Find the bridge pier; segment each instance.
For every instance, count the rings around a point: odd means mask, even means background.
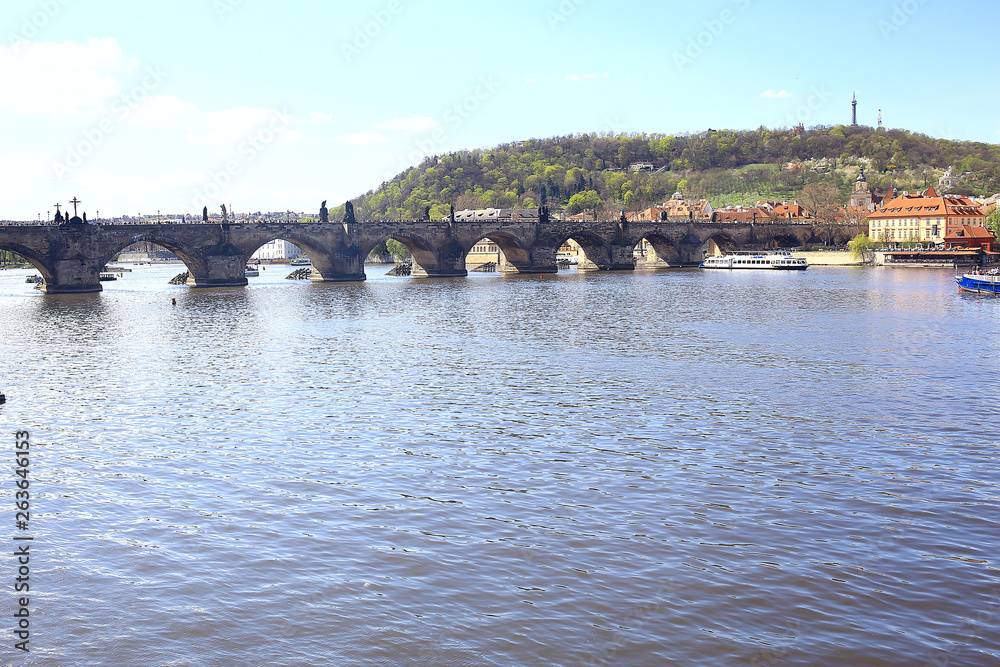
[[[465,253],[460,246],[453,242],[437,250],[429,251],[414,250],[411,276],[417,278],[437,278],[468,277],[468,271],[465,264]]]
[[[696,265],[700,263],[700,255],[697,260],[692,262],[690,248],[686,258],[682,250],[672,245],[654,242],[651,241],[647,248],[645,258],[642,262],[643,266],[648,269],[655,269],[678,268],[686,266]]]
[[[47,294],[71,294],[101,292],[103,288],[99,281],[99,276],[102,266],[98,261],[85,259],[57,260],[51,270],[52,279],[46,278],[42,291]]]
[[[680,266],[693,267],[700,266],[704,258],[707,245],[692,235],[689,235],[678,247],[677,252],[677,256]]]
[[[99,275],[103,266],[96,248],[95,236],[91,227],[80,224],[69,224],[58,227],[40,228],[44,233],[49,230],[55,230],[62,237],[56,240],[48,238],[43,252],[33,253],[47,269],[47,273],[42,271],[45,281],[43,292],[47,294],[70,294],[99,292],[103,289],[99,280]]]
[[[673,266],[679,266],[679,263],[676,259],[676,253],[674,253],[675,257],[674,264],[658,253],[655,247],[651,246],[647,248],[645,257],[642,263],[645,269],[661,269],[670,268]]]
[[[549,274],[558,273],[558,264],[546,265],[516,266],[505,261],[498,270],[501,275],[505,276],[528,275]]]
[[[500,274],[505,276],[545,274],[558,272],[558,266],[556,260],[556,249],[548,247],[535,247],[530,250],[525,261],[513,261],[506,253],[502,253],[498,270]]]
[[[246,260],[243,255],[233,254],[209,255],[202,255],[201,262],[188,264],[189,274],[187,285],[196,288],[233,287],[245,286],[249,283],[245,274]]]
[[[594,257],[586,256],[578,265],[578,270],[583,271],[630,271],[635,269],[634,246],[630,245],[613,244],[608,246],[608,253],[606,257]]]
[[[345,249],[330,253],[326,253],[312,258],[312,272],[309,279],[314,282],[357,282],[367,280],[364,268],[364,259],[359,251]]]

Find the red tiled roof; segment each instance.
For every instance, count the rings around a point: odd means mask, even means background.
[[[994,241],[996,240],[992,233],[984,227],[964,225],[953,233],[945,238],[945,242],[972,240],[985,240]]]
[[[713,212],[712,217],[713,222],[756,222],[774,221],[775,217],[770,211],[759,208],[751,208],[749,209],[741,207],[737,209],[720,209]]]
[[[959,197],[932,197],[916,194],[907,194],[896,197],[890,201],[885,202],[879,210],[869,215],[869,219],[878,219],[908,217],[935,217],[950,216],[983,217],[982,211],[969,200]],[[932,187],[927,193],[933,193]]]

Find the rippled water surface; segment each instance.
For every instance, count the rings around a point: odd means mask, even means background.
[[[269,267],[245,289],[194,290],[165,284],[184,267],[138,267],[98,295],[42,296],[23,282],[25,271],[0,271],[1,388],[9,397],[0,417],[10,442],[17,427],[33,433],[31,654],[15,656],[9,632],[0,651],[6,661],[33,665],[1000,665],[1000,502],[997,409],[1000,300],[958,295],[949,271],[814,268],[804,273],[674,271],[503,278],[491,274],[438,282],[386,277],[377,266],[362,284],[318,285],[283,280],[289,268]],[[7,585],[0,601],[10,627],[15,595]]]

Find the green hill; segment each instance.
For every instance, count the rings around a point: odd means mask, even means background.
[[[985,195],[1000,191],[1000,145],[939,139],[906,131],[838,126],[801,129],[716,130],[673,136],[655,134],[619,135],[583,134],[505,144],[490,149],[463,151],[432,157],[353,201],[359,219],[419,219],[429,206],[432,219],[447,215],[450,204],[457,208],[514,207],[533,208],[546,203],[553,211],[563,208],[569,213],[592,208],[609,215],[621,209],[638,210],[662,201],[679,189],[690,197],[708,198],[714,206],[755,202],[760,199],[793,199],[809,183],[831,183],[840,189],[845,202],[861,165],[866,167],[871,188],[921,189],[934,184],[948,166],[963,174],[955,193]],[[652,170],[632,171],[645,162]]]

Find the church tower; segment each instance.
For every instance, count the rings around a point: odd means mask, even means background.
[[[873,198],[869,188],[863,166],[862,165],[860,173],[855,183],[850,201],[850,207],[863,207],[869,210],[873,210]]]

